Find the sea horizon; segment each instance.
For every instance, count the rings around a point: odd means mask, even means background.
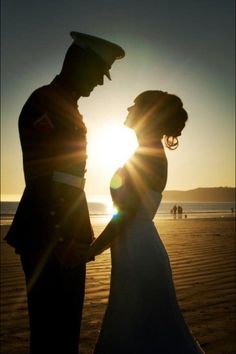
[[[235,202],[200,202],[162,201],[158,210],[155,216],[155,219],[163,220],[183,218],[185,219],[190,218],[212,218],[235,217]],[[88,201],[89,214],[93,222],[100,223],[106,223],[111,218],[115,211],[115,210],[112,206],[112,202],[108,200],[106,201],[98,201],[94,202]],[[19,201],[1,201],[0,206],[0,211],[1,221],[5,220],[4,223],[10,224],[14,216],[18,206]],[[174,205],[181,206],[183,210],[182,214],[178,215],[179,214],[174,215],[171,211]]]

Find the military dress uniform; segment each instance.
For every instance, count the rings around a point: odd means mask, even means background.
[[[90,222],[87,203],[84,191],[86,156],[86,128],[77,107],[77,100],[66,89],[66,84],[58,75],[51,83],[36,90],[27,101],[23,108],[19,118],[19,130],[22,149],[25,180],[26,186],[11,227],[6,237],[6,241],[16,249],[16,253],[20,254],[22,263],[26,278],[31,336],[31,353],[78,354],[79,334],[84,293],[85,275],[85,264],[78,259],[79,248],[88,246],[94,238]]]

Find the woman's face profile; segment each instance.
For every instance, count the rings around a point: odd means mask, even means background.
[[[125,120],[124,124],[129,128],[133,128],[135,124],[135,119],[136,115],[135,110],[135,104],[127,108],[128,113]]]
[[[126,119],[124,123],[125,125],[126,126],[130,128],[135,129],[135,126],[136,128],[138,123],[139,123],[142,116],[142,108],[136,103],[133,104],[133,105],[127,108],[128,113]]]

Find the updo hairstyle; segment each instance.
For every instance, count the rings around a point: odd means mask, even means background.
[[[140,107],[140,111],[143,121],[142,128],[142,132],[145,136],[149,135],[153,137],[156,134],[164,136],[165,144],[169,149],[176,149],[178,145],[178,137],[183,129],[188,118],[188,114],[183,107],[183,103],[178,96],[165,92],[156,90],[154,91],[146,91],[137,96],[134,102],[136,106]]]

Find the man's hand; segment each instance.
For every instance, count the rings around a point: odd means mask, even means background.
[[[62,266],[68,268],[73,268],[82,264],[83,264],[92,260],[88,258],[88,251],[90,247],[90,245],[86,244],[79,244],[75,241],[72,240],[69,245],[63,242],[57,245],[55,249],[55,255]]]
[[[95,257],[93,248],[92,248],[90,244],[85,255],[85,261],[88,262],[95,260]]]

